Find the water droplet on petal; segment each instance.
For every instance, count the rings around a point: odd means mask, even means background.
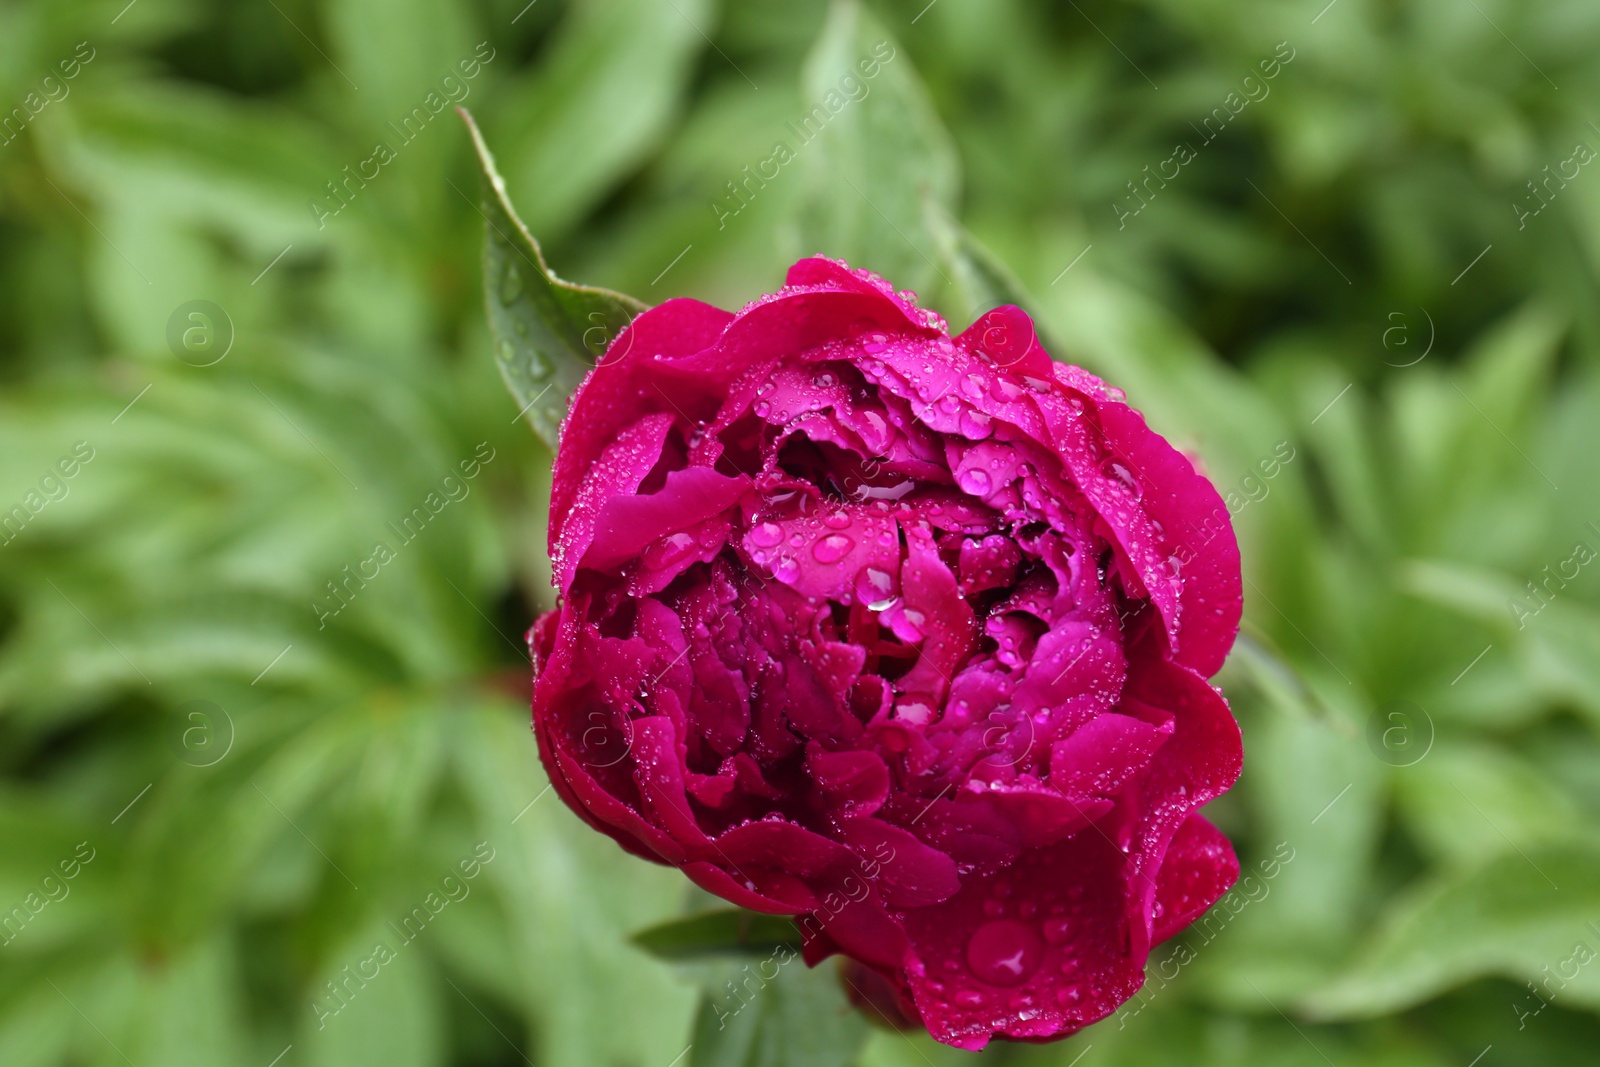
[[[846,556],[854,546],[854,540],[845,534],[831,534],[815,542],[812,547],[812,554],[819,562],[827,564],[835,563]]]
[[[643,554],[643,562],[646,568],[653,570],[663,569],[671,566],[699,550],[700,546],[694,537],[688,533],[680,531],[653,543]]]
[[[1136,499],[1140,497],[1142,490],[1129,468],[1123,464],[1114,460],[1109,460],[1103,465],[1102,470],[1105,475],[1122,486],[1126,490]]]
[[[1006,378],[1002,377],[996,379],[990,387],[990,393],[993,398],[1005,402],[1011,402],[1022,396],[1024,391],[1021,387]]]
[[[1053,945],[1062,945],[1071,939],[1072,931],[1072,924],[1070,920],[1063,918],[1052,918],[1045,921],[1042,928],[1045,941]]]
[[[981,496],[987,493],[991,486],[991,479],[987,472],[974,468],[961,472],[957,477],[958,484],[963,491],[973,496]]]
[[[973,934],[966,951],[968,965],[979,979],[995,986],[1018,986],[1037,971],[1045,951],[1039,937],[1030,926],[1014,920],[1002,919],[986,923]]]
[[[925,635],[926,616],[921,611],[907,607],[902,614],[903,621],[913,633],[912,640],[921,640]]]
[[[782,530],[777,524],[770,522],[762,522],[751,529],[749,533],[749,539],[752,544],[762,547],[774,547],[782,541]]]

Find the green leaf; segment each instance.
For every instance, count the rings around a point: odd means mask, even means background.
[[[538,243],[516,215],[490,152],[468,111],[459,110],[470,131],[484,180],[482,209],[487,226],[483,260],[485,301],[498,364],[512,395],[540,439],[553,448],[573,391],[607,346],[646,306],[634,298],[604,289],[573,284],[560,279],[546,266]]]
[[[1008,266],[978,240],[937,198],[929,187],[924,187],[923,204],[925,224],[935,240],[939,261],[944,264],[952,289],[944,300],[950,313],[964,323],[970,323],[987,310],[1006,304],[1016,305],[1029,313],[1042,333],[1036,301]],[[1054,355],[1063,350],[1046,336],[1040,336],[1041,344]]]
[[[702,913],[653,926],[632,935],[632,942],[658,958],[673,960],[695,959],[709,955],[729,954],[742,955],[768,955],[781,945],[798,946],[801,942],[800,932],[789,919],[736,908],[726,908]]]
[[[1508,850],[1480,868],[1468,870],[1437,883],[1394,909],[1353,965],[1338,978],[1305,999],[1304,1008],[1326,1020],[1365,1017],[1399,1011],[1481,976],[1500,975],[1519,981],[1556,976],[1544,993],[1568,1006],[1600,1007],[1600,968],[1571,963],[1576,947],[1587,946],[1589,960],[1600,952],[1600,852],[1591,846],[1522,851]],[[1539,1007],[1530,994],[1525,1010]]]
[[[1397,810],[1424,851],[1444,865],[1471,866],[1505,850],[1508,841],[1522,847],[1552,843],[1581,825],[1582,814],[1569,797],[1540,770],[1512,753],[1490,745],[1442,740],[1424,759],[1394,775]]]
[[[462,714],[452,741],[460,787],[471,798],[481,836],[496,850],[482,877],[504,908],[511,951],[520,964],[525,988],[519,1007],[537,1040],[528,1057],[538,1064],[667,1064],[682,1051],[695,996],[680,974],[628,944],[622,932],[663,921],[674,913],[685,882],[677,870],[640,862],[574,816],[542,780],[524,706],[516,709],[500,704]],[[618,1006],[626,1006],[626,1023],[619,1025]]]
[[[294,1005],[301,1023],[297,1051],[311,1067],[345,1067],[352,1064],[371,1064],[386,1067],[433,1067],[444,1062],[443,997],[456,995],[436,989],[435,973],[424,950],[396,937],[388,926],[374,924],[344,943]]]
[[[510,101],[491,126],[507,134],[502,153],[515,172],[511,184],[526,205],[529,223],[549,241],[564,235],[647,159],[672,128],[695,72],[695,63],[715,32],[716,5],[708,0],[592,0],[569,7],[538,65],[500,96]],[[752,92],[740,73],[729,71],[740,91]],[[506,58],[500,61],[508,67],[518,60]]]
[[[833,1067],[853,1063],[868,1034],[865,1019],[847,1003],[834,967],[807,969],[792,951],[771,956],[758,965],[748,965],[727,981],[723,989],[710,991],[702,998],[693,1033],[691,1067]]]
[[[959,163],[950,138],[908,56],[884,27],[855,0],[835,0],[821,35],[804,63],[802,82],[802,117],[786,129],[796,137],[795,153],[806,158],[808,190],[800,224],[806,248],[847,260],[852,267],[875,270],[898,286],[922,291],[940,277],[948,285],[955,284],[935,262],[936,244],[926,227],[922,199],[926,195],[947,209],[954,204],[959,186]]]

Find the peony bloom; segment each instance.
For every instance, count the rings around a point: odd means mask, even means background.
[[[1212,485],[1111,388],[1084,370],[1051,361],[1019,308],[998,307],[953,339],[940,319],[874,276],[816,257],[795,264],[783,290],[734,313],[678,298],[639,315],[582,385],[564,425],[554,474],[550,545],[561,606],[534,625],[534,727],[551,782],[573,811],[636,855],[678,867],[699,886],[748,909],[797,916],[808,964],[841,952],[870,973],[941,1042],[976,1050],[993,1038],[1056,1039],[1107,1015],[1140,988],[1149,951],[1211,905],[1238,877],[1232,845],[1195,810],[1233,784],[1242,761],[1239,729],[1211,684],[1238,630],[1241,562],[1227,512]]]

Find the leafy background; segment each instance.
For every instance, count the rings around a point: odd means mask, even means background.
[[[1600,8],[1580,0],[1187,0],[850,3],[688,0],[8,0],[0,5],[0,106],[26,108],[0,148],[0,510],[23,504],[79,441],[94,455],[0,552],[0,908],[14,919],[0,954],[0,1064],[380,1065],[959,1064],[971,1057],[846,1015],[830,970],[787,968],[721,1031],[696,990],[723,991],[742,961],[674,963],[641,952],[630,933],[704,905],[674,873],[627,858],[547,795],[528,731],[522,630],[550,600],[542,535],[550,459],[498,381],[477,278],[483,230],[467,136],[447,111],[404,145],[389,131],[483,41],[494,57],[465,86],[522,213],[561,274],[654,301],[685,293],[733,306],[773,288],[794,256],[824,250],[917,288],[958,327],[1010,289],[1026,293],[1058,353],[1111,379],[1237,497],[1247,571],[1245,636],[1222,677],[1245,730],[1246,773],[1213,811],[1250,867],[1292,853],[1248,903],[1154,957],[1174,978],[1091,1030],[1057,1046],[994,1046],[983,1059],[1014,1064],[1499,1064],[1600,1062],[1600,963],[1574,964],[1576,946],[1600,952],[1600,566],[1549,580],[1600,547],[1600,174],[1542,181],[1600,146]],[[485,442],[494,459],[339,614],[320,619],[314,603]],[[331,1018],[311,1005],[481,846],[494,859]],[[895,56],[810,144],[787,130],[880,40]],[[309,206],[381,139],[396,155],[332,217]],[[726,184],[769,158],[781,138],[796,155],[734,215]],[[28,96],[82,41],[94,56],[36,116]],[[1275,53],[1293,56],[1234,118],[1228,96]],[[1175,179],[1130,190],[1185,141],[1196,150]],[[1230,121],[1209,142],[1196,129],[1220,106]],[[79,851],[75,878],[46,882]]]

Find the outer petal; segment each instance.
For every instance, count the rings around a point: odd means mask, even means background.
[[[1049,848],[1028,851],[1004,874],[966,880],[960,894],[939,906],[911,910],[905,918],[913,955],[905,971],[920,1016],[936,1039],[969,1050],[982,1049],[993,1036],[1039,1039],[1064,1036],[1112,1012],[1142,985],[1145,953],[1130,951],[1130,930],[1123,888],[1125,855],[1091,827]]]
[[[1201,815],[1191,814],[1174,836],[1157,877],[1155,920],[1152,932],[1152,943],[1159,943],[1175,935],[1214,904],[1239,878],[1239,864],[1230,841]]]
[[[1242,581],[1239,549],[1228,510],[1213,484],[1196,470],[1192,461],[1147,427],[1144,417],[1127,405],[1112,401],[1100,402],[1101,421],[1113,450],[1127,459],[1143,486],[1142,507],[1165,527],[1182,582],[1181,625],[1176,653],[1179,662],[1208,677],[1218,672],[1236,636],[1242,612]]]
[[[640,417],[657,412],[674,413],[671,403],[682,402],[680,379],[665,369],[686,362],[713,344],[733,315],[693,299],[673,299],[643,312],[617,338],[577,390],[562,429],[553,472],[550,535],[551,551],[560,539],[579,484],[608,443]],[[730,374],[728,368],[698,367],[697,390],[719,396]]]

